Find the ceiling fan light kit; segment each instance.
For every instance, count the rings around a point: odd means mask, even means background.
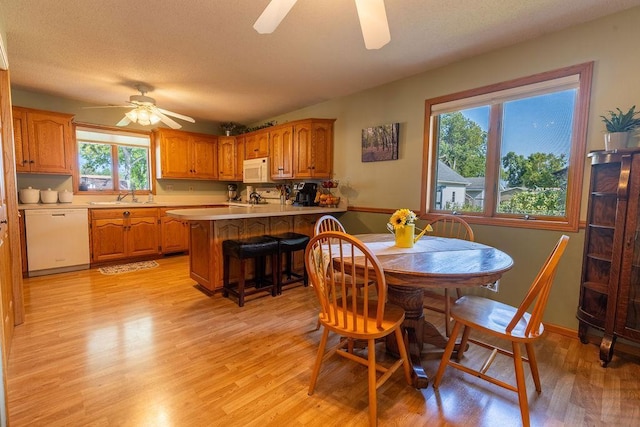
[[[360,23],[362,33],[366,48],[370,50],[379,49],[386,45],[390,40],[390,33],[385,9],[384,0],[355,0],[356,7]],[[271,0],[263,12],[258,18],[254,24],[253,28],[260,34],[269,34],[275,31],[275,30],[293,7],[297,0]]]

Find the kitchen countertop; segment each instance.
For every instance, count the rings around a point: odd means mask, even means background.
[[[224,201],[225,202],[84,202],[62,203],[54,203],[48,204],[44,203],[32,204],[19,204],[18,209],[28,210],[35,209],[77,209],[81,208],[94,209],[102,209],[109,208],[113,209],[126,208],[154,208],[173,207],[192,206],[215,205],[228,205],[228,202]]]
[[[262,204],[250,206],[233,204],[225,207],[215,208],[185,209],[180,209],[167,211],[167,215],[186,220],[215,220],[236,219],[285,216],[347,212],[346,204],[342,204],[337,207],[326,207],[320,206],[308,207],[304,207],[289,205],[274,204]]]

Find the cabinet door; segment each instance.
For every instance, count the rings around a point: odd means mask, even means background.
[[[30,111],[27,115],[29,158],[30,167],[31,172],[70,174],[72,169],[70,164],[71,160],[71,129],[70,118],[41,112]]]
[[[192,136],[192,147],[194,170],[194,177],[198,179],[218,179],[217,164],[217,137]]]
[[[243,164],[245,157],[245,137],[236,137],[236,170],[235,181],[243,181]]]
[[[160,132],[160,157],[161,161],[160,167],[157,173],[159,178],[189,178],[193,175],[194,171],[191,161],[191,157],[190,144],[188,136],[180,133],[174,133]]]
[[[280,216],[278,217],[271,217],[270,222],[270,232],[269,234],[273,235],[285,233],[289,232],[293,232],[293,221],[292,216]]]
[[[313,159],[312,152],[312,134],[311,125],[309,122],[296,124],[294,130],[294,147],[293,172],[295,178],[309,178],[313,177],[312,170]]]
[[[234,137],[220,137],[218,140],[218,179],[232,181],[236,178],[237,157],[236,150],[236,142]]]
[[[92,220],[91,238],[92,244],[92,262],[100,262],[121,259],[127,257],[125,242],[125,220],[122,218],[112,218],[96,219]]]
[[[188,222],[180,220],[179,219],[167,216],[161,216],[161,248],[163,254],[170,253],[183,252],[188,250],[189,240],[189,233]]]
[[[640,155],[634,155],[632,160],[628,203],[626,221],[624,225],[625,231],[623,246],[623,254],[620,278],[620,286],[616,311],[616,334],[636,340],[640,340],[640,205]]]
[[[132,256],[154,255],[159,253],[158,221],[156,216],[142,217],[134,217],[129,217],[126,231],[127,255]]]
[[[212,234],[214,221],[191,221],[189,225],[190,234],[189,243],[189,249],[190,277],[200,285],[208,290],[213,292],[218,286],[214,286],[214,274],[215,270],[212,265],[213,255]]]
[[[293,177],[293,126],[284,126],[271,131],[270,133],[271,145],[270,155],[271,161],[270,171],[272,179],[285,179]]]
[[[248,159],[267,157],[269,154],[269,131],[257,131],[246,135],[245,144],[245,158]]]
[[[14,108],[12,112],[13,116],[13,127],[15,146],[15,150],[16,172],[29,172],[30,170],[28,146],[27,142],[28,140],[27,121],[26,112],[20,109]]]
[[[333,124],[325,122],[314,122],[312,126],[312,176],[317,179],[329,179],[332,177],[333,157]]]

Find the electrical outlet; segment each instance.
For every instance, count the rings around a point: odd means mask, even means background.
[[[189,185],[189,191],[192,192],[194,191],[194,187],[193,185]]]
[[[173,191],[174,189],[173,184],[167,184],[165,188],[167,192],[168,191]]]

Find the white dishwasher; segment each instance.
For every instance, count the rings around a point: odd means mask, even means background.
[[[29,277],[90,268],[89,267],[90,259],[88,221],[88,208],[66,208],[64,209],[25,209],[25,219],[28,271]]]

